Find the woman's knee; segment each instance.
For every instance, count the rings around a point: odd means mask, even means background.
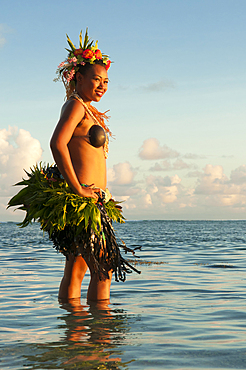
[[[80,256],[69,255],[69,258],[66,262],[64,273],[64,277],[66,278],[73,279],[82,280],[86,272],[88,267],[84,259]]]

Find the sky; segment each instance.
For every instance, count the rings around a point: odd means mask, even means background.
[[[88,27],[90,39],[99,40],[99,48],[114,61],[109,70],[110,82],[108,92],[96,106],[101,111],[110,110],[109,126],[115,137],[110,142],[109,157],[107,161],[108,175],[108,186],[114,198],[123,201],[124,216],[129,220],[153,219],[184,220],[201,219],[246,219],[246,115],[245,110],[246,92],[245,87],[246,77],[245,66],[246,48],[246,0],[93,0],[87,1],[41,0],[1,0],[0,31],[0,101],[0,221],[20,221],[25,217],[22,211],[6,210],[7,202],[20,188],[11,186],[26,176],[23,169],[27,170],[38,162],[53,163],[49,141],[58,120],[65,93],[62,82],[53,82],[57,65],[67,57],[66,33],[76,46],[80,30]]]

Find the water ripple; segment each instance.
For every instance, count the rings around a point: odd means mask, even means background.
[[[245,298],[246,237],[245,232],[246,221],[138,221],[116,226],[117,233],[130,247],[142,246],[142,250],[137,253],[141,258],[149,261],[149,265],[143,264],[138,266],[142,271],[141,275],[131,274],[125,283],[112,283],[111,304],[89,306],[86,302],[86,288],[90,280],[87,273],[82,288],[82,299],[72,303],[58,302],[57,297],[59,282],[62,276],[64,259],[54,251],[47,238],[35,224],[25,229],[20,229],[13,223],[0,223],[1,257],[1,269],[0,308],[1,312],[0,357],[0,367],[4,369],[134,369],[226,369],[244,369],[246,361],[245,343],[246,317]]]

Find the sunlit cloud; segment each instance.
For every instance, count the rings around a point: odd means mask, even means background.
[[[139,192],[140,190],[134,181],[134,179],[137,173],[137,169],[135,169],[131,166],[129,162],[123,162],[125,163],[120,163],[116,164],[111,168],[108,169],[108,184],[109,188],[113,195],[124,197],[126,196],[133,195]]]
[[[198,159],[202,159],[206,158],[206,156],[194,154],[195,153],[185,153],[187,154],[183,155],[183,158],[188,159],[195,159],[193,160]]]
[[[230,159],[234,158],[234,155],[223,155],[220,157]]]
[[[236,184],[240,185],[242,184],[246,184],[246,165],[242,165],[231,172],[231,178],[230,182]]]
[[[0,132],[0,220],[14,220],[19,221],[23,219],[24,213],[21,211],[13,212],[13,208],[6,210],[7,204],[11,196],[13,196],[21,188],[12,186],[23,178],[27,178],[24,169],[28,170],[40,160],[42,155],[42,149],[39,141],[31,136],[30,132],[23,129],[19,129],[16,127],[10,127],[7,129],[1,129]]]
[[[140,90],[141,90],[144,92],[158,92],[163,91],[170,88],[174,88],[175,86],[174,82],[170,80],[161,80],[156,82],[155,82],[140,86]]]
[[[246,208],[246,166],[244,165],[241,166],[232,171],[229,179],[223,172],[223,167],[219,165],[215,166],[209,164],[205,166],[203,175],[201,177],[198,181],[198,184],[195,190],[194,194],[198,195],[203,196],[203,198],[199,197],[200,205],[205,198],[207,206],[230,206],[242,208]]]
[[[6,42],[6,39],[3,35],[1,31],[1,25],[0,27],[0,48],[2,48]]]
[[[182,192],[181,179],[176,175],[171,177],[167,176],[163,177],[150,175],[145,180],[144,187],[137,193],[131,196],[127,200],[125,205],[127,209],[132,208],[138,208],[139,210],[148,208],[151,211],[158,211],[160,214],[160,210],[168,204],[173,203],[176,201],[181,190]]]
[[[148,170],[153,171],[167,171],[171,170],[172,166],[170,162],[170,161],[165,160],[160,163],[155,163],[155,165],[149,168],[151,169]]]
[[[237,215],[241,214],[246,207],[246,166],[243,165],[232,171],[230,177],[226,176],[221,165],[215,165],[207,164],[202,171],[195,170],[184,174],[184,178],[194,178],[194,185],[190,184],[190,180],[185,187],[181,176],[176,174],[173,176],[166,175],[164,176],[151,174],[139,180],[140,172],[136,170],[137,176],[133,175],[134,171],[128,161],[126,166],[118,166],[119,173],[116,177],[117,170],[114,174],[113,180],[111,184],[116,192],[119,199],[125,200],[123,207],[126,212],[127,218],[136,216],[147,218],[167,218],[171,215],[175,215],[175,217],[186,218],[190,215],[199,214],[202,220],[208,215],[219,214],[221,215],[222,209]],[[187,167],[183,163],[176,160],[176,168]],[[125,172],[128,174],[125,181],[120,180]],[[166,167],[170,167],[169,161],[166,161]],[[113,185],[114,181],[118,183],[122,185]],[[174,167],[172,164],[172,172]]]
[[[134,177],[136,174],[136,170],[133,169],[129,162],[125,162],[123,163],[119,163],[108,169],[108,182],[115,185],[128,185],[132,184]]]
[[[176,170],[181,170],[191,168],[195,167],[194,166],[192,163],[192,165],[185,162],[181,159],[177,159],[173,164],[173,169]]]
[[[186,177],[189,178],[200,178],[203,174],[203,172],[197,170],[195,171],[191,171],[186,174]]]
[[[203,219],[208,213],[213,214],[223,209],[230,213],[242,214],[246,208],[246,165],[242,165],[232,170],[230,175],[226,175],[222,166],[208,164],[201,170],[197,168],[195,163],[187,163],[179,153],[165,145],[161,145],[157,139],[151,138],[144,141],[139,153],[140,158],[148,160],[163,159],[152,166],[150,172],[143,172],[141,168],[134,168],[130,162],[117,163],[108,169],[108,186],[115,199],[124,201],[123,206],[127,218],[135,217],[140,218],[168,218],[172,215],[188,217],[193,212],[199,213]],[[39,141],[33,138],[29,132],[15,127],[0,130],[0,164],[1,182],[0,189],[2,197],[0,201],[0,214],[3,214],[7,201],[7,196],[11,196],[17,190],[10,185],[19,181],[24,174],[23,168],[28,169],[41,159],[42,151]],[[189,156],[190,159],[200,159],[199,156]],[[160,171],[166,171],[165,175]],[[172,175],[166,172],[171,171]]]
[[[223,192],[223,188],[222,185],[227,184],[229,180],[223,172],[223,166],[219,165],[214,166],[210,164],[207,164],[204,169],[204,172],[201,178],[197,187],[196,188],[196,194],[212,194],[219,193]]]
[[[142,159],[147,160],[162,159],[171,158],[175,158],[179,156],[179,153],[165,145],[161,146],[159,141],[155,138],[149,138],[144,141],[143,144],[140,149],[139,153],[139,157]]]
[[[189,164],[185,162],[180,158],[178,158],[172,165],[171,162],[166,160],[159,163],[155,163],[155,165],[149,168],[151,169],[148,170],[153,171],[176,171],[180,170],[196,168],[197,167],[193,164]]]
[[[14,183],[19,182],[24,175],[23,169],[29,170],[30,167],[36,164],[40,160],[42,153],[42,149],[39,141],[31,136],[30,132],[22,129],[18,129],[17,127],[10,127],[7,129],[0,129],[0,176],[1,180],[0,189],[0,196],[7,196],[12,195],[15,190],[12,186]]]
[[[13,32],[13,31],[10,27],[5,24],[0,24],[0,48],[1,48],[5,45],[7,40],[6,39],[5,34],[8,33]]]
[[[138,86],[130,85],[122,85],[122,84],[117,86],[117,89],[121,91],[124,90],[124,91],[129,90],[135,90],[145,93],[145,92],[148,93],[166,91],[166,90],[175,88],[175,84],[173,81],[169,80],[162,79],[162,80],[150,83],[143,85]]]

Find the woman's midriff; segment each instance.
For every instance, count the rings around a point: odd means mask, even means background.
[[[99,187],[105,190],[107,181],[106,176],[106,162],[103,147],[97,148],[93,147],[90,143],[88,143],[84,137],[77,136],[73,136],[68,145],[69,150],[73,166],[76,174],[80,183],[89,184],[87,185],[93,184],[97,187]]]

